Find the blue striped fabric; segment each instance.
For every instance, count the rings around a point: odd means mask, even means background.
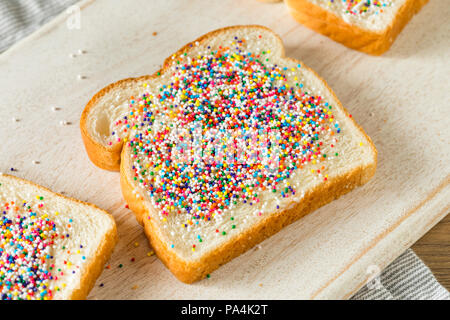
[[[439,284],[433,275],[430,270],[412,250],[408,249],[382,272],[378,279],[363,287],[352,299],[359,300],[372,300],[376,299],[391,300],[450,300],[450,293],[443,287]]]
[[[408,250],[397,259],[382,272],[375,286],[369,285],[362,288],[352,299],[443,299],[450,300],[450,293],[438,283],[432,273],[414,253],[412,250]],[[2,0],[0,3],[0,52],[4,51],[17,41],[28,35],[50,20],[56,15],[62,12],[69,6],[77,2],[76,0]]]
[[[76,0],[2,0],[0,3],[0,52],[4,51],[16,42],[34,31],[71,5],[77,2]]]

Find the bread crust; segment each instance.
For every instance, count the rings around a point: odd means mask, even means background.
[[[109,147],[102,144],[89,134],[87,124],[87,119],[91,110],[102,97],[110,91],[127,82],[133,82],[139,79],[137,78],[129,78],[118,81],[107,86],[95,94],[86,105],[81,115],[80,124],[81,135],[88,155],[91,161],[100,168],[111,171],[119,171],[120,165],[120,159],[122,148],[122,142]]]
[[[366,138],[370,148],[373,152],[373,161],[366,166],[361,166],[343,175],[331,179],[306,193],[300,202],[296,203],[292,202],[288,210],[278,212],[264,219],[246,231],[231,238],[223,245],[207,253],[195,261],[186,261],[181,257],[165,243],[157,225],[150,217],[150,211],[157,211],[149,203],[140,189],[135,187],[131,174],[130,157],[125,147],[121,152],[120,171],[120,179],[121,187],[124,198],[135,215],[138,222],[144,227],[145,233],[157,256],[179,280],[185,283],[192,283],[201,279],[227,262],[238,256],[300,218],[370,180],[375,173],[377,161],[377,151],[371,140],[353,118],[348,118]],[[172,56],[178,56],[187,51],[191,44],[207,40],[219,33],[239,28],[260,28],[261,30],[273,32],[266,27],[250,25],[252,26],[236,26],[219,29],[206,34],[189,43],[165,60],[163,67],[153,75],[132,79],[121,80],[138,82],[142,80],[150,81],[168,68]],[[281,50],[280,59],[286,59],[291,60],[312,72],[318,79],[322,81],[345,114],[349,114],[323,79],[300,61],[285,56],[284,46],[280,37],[276,34]],[[89,149],[88,147],[96,147],[100,143],[93,143],[86,147],[92,161],[100,167],[108,159],[112,159],[112,155],[105,153],[106,148],[102,147],[101,151]],[[85,119],[80,122],[82,126],[86,124],[86,118],[89,114],[89,110],[101,96],[121,83],[120,81],[110,85],[95,95],[88,104],[83,112]],[[81,128],[82,134],[88,134],[87,128]]]
[[[81,281],[80,288],[74,290],[69,300],[85,300],[90,292],[94,286],[97,279],[101,274],[103,270],[106,263],[110,257],[112,253],[114,248],[118,241],[117,230],[115,223],[114,228],[109,231],[105,236],[101,244],[98,249],[97,255],[92,261],[87,268],[86,272],[82,275]]]
[[[358,27],[348,23],[333,13],[321,7],[306,0],[284,0],[293,18],[307,27],[349,47],[372,55],[381,55],[389,49],[398,35],[409,21],[429,0],[407,0],[399,9],[394,18],[385,30],[376,32]]]
[[[110,219],[112,221],[113,227],[105,236],[97,251],[97,253],[85,270],[81,277],[79,288],[73,291],[69,299],[72,300],[85,300],[103,270],[105,264],[111,255],[114,248],[118,240],[116,223],[112,216],[109,213],[93,204],[89,203],[57,193],[47,188],[37,184],[31,181],[7,174],[1,174],[4,176],[33,186],[41,190],[52,193],[57,197],[61,198],[92,207],[105,213]]]
[[[162,238],[158,228],[152,219],[148,219],[149,213],[143,196],[133,193],[134,187],[125,170],[129,169],[127,159],[123,160],[121,174],[121,187],[123,195],[130,208],[135,214],[138,221],[144,228],[146,234],[157,256],[176,277],[181,281],[189,284],[202,279],[222,265],[230,261],[276,233],[285,227],[311,212],[349,192],[356,187],[365,184],[376,172],[376,162],[364,167],[359,167],[346,174],[330,180],[306,193],[302,199],[290,209],[281,211],[262,220],[251,228],[240,234],[235,236],[224,244],[193,262],[184,260],[176,254]]]

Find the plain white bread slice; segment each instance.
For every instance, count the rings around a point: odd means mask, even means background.
[[[5,174],[0,175],[0,299],[45,299],[85,299],[101,272],[117,241],[116,223],[109,214],[93,205],[63,196],[31,182]]]
[[[90,159],[99,167],[111,170],[120,170],[122,191],[125,199],[142,225],[157,255],[179,280],[189,283],[201,279],[220,266],[282,229],[283,227],[368,181],[375,173],[377,152],[371,141],[342,106],[332,91],[322,79],[300,61],[285,57],[281,39],[269,29],[259,26],[234,26],[211,32],[188,44],[166,60],[162,69],[153,75],[119,81],[104,88],[91,99],[83,112],[80,123],[82,135]],[[306,130],[304,138],[312,137],[320,126],[311,125],[313,109],[322,113],[320,119],[330,124],[311,147],[325,152],[318,158],[307,150],[307,140],[299,141],[306,146],[299,153],[308,154],[311,159],[295,169],[288,178],[276,180],[280,190],[276,192],[265,183],[246,186],[236,182],[236,192],[231,198],[241,196],[248,189],[255,190],[255,200],[228,201],[229,192],[223,188],[213,192],[207,184],[196,192],[185,195],[186,189],[193,190],[197,182],[217,180],[223,167],[217,166],[200,180],[192,174],[180,188],[181,198],[174,191],[167,196],[178,198],[178,202],[162,208],[157,196],[178,182],[162,184],[170,165],[175,164],[180,172],[194,167],[174,156],[157,165],[150,163],[151,157],[138,151],[159,137],[162,129],[173,138],[194,122],[188,122],[185,126],[174,120],[175,114],[188,118],[194,113],[197,120],[209,117],[225,132],[232,134],[222,124],[236,116],[246,123],[264,126],[282,123],[274,120],[256,120],[260,114],[279,113],[281,118],[290,115],[298,125],[297,130]],[[165,103],[173,84],[193,78],[175,79],[181,74],[197,77],[209,68],[215,68],[207,71],[216,79],[209,85],[196,82],[196,88],[186,88],[193,100],[187,104],[181,97],[176,106]],[[245,94],[238,94],[246,81],[262,81],[260,93],[274,94],[288,88],[307,98],[308,102],[298,102],[293,94],[270,101],[250,90]],[[221,106],[221,110],[199,112],[194,105],[203,106],[197,99],[202,91],[220,90],[222,96],[211,94],[210,100],[203,101],[213,109],[211,101]],[[225,167],[228,173],[221,178],[236,181],[233,177],[249,164],[250,160],[234,167],[229,164]],[[233,76],[245,76],[239,64],[245,60],[254,64],[245,70],[252,75],[232,85]],[[224,199],[224,207],[203,211],[204,205],[215,205],[217,198]],[[204,137],[222,136],[220,133],[204,128]],[[155,148],[170,146],[169,140],[156,143]],[[221,68],[222,64],[215,60],[215,55],[226,62],[228,70]],[[208,57],[209,65],[199,70],[199,63]],[[262,108],[250,115],[245,113],[253,110],[250,104]],[[140,145],[133,142],[143,136],[148,136]],[[273,101],[279,101],[279,108],[270,109]],[[193,207],[183,205],[187,200],[198,204]],[[160,188],[153,193],[149,191],[150,185]],[[266,68],[267,73],[258,73],[257,68]],[[161,152],[159,156],[166,159],[169,153]],[[184,96],[187,91],[181,89],[176,93]],[[299,137],[298,132],[291,131],[291,137]],[[244,136],[238,136],[237,143],[244,141]],[[269,175],[261,161],[262,172]],[[295,151],[288,151],[285,156],[290,157]],[[203,153],[197,160],[206,161]],[[163,204],[171,202],[167,198],[162,200]],[[199,195],[208,190],[208,196]],[[139,96],[148,102],[139,101]],[[157,168],[147,172],[146,168]],[[283,120],[287,129],[289,124]]]
[[[429,0],[336,0],[332,1],[326,0],[284,0],[292,16],[299,22],[310,28],[331,38],[351,48],[367,53],[375,55],[380,55],[389,49],[395,39],[404,27],[409,21]]]

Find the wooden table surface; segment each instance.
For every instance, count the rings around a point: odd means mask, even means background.
[[[450,213],[445,218],[413,245],[412,248],[416,254],[420,257],[431,270],[441,284],[449,290],[450,290]]]

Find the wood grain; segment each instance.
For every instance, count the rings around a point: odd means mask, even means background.
[[[119,242],[106,268],[89,295],[89,299],[309,299],[348,298],[366,282],[369,267],[375,265],[382,269],[418,240],[448,213],[450,186],[449,117],[443,113],[450,104],[448,85],[450,78],[448,59],[450,55],[450,6],[441,6],[438,1],[430,1],[402,32],[390,50],[383,57],[373,57],[347,48],[301,26],[292,19],[282,3],[266,4],[255,1],[228,0],[209,0],[207,7],[204,0],[140,0],[126,1],[88,0],[81,3],[81,30],[67,29],[65,13],[0,56],[0,171],[8,172],[13,166],[14,174],[73,197],[95,204],[111,213],[118,224]],[[154,73],[171,53],[208,31],[236,24],[260,24],[269,27],[281,36],[288,56],[301,60],[325,79],[341,101],[374,142],[379,152],[377,173],[370,182],[287,227],[261,244],[260,249],[253,249],[223,266],[206,279],[192,285],[185,285],[176,280],[155,256],[146,256],[151,250],[141,228],[125,205],[120,191],[119,174],[98,169],[89,160],[84,149],[78,125],[82,110],[93,94],[108,84],[120,79]],[[80,49],[86,54],[69,57]],[[61,126],[63,119],[70,124]]]
[[[412,246],[412,248],[416,254],[420,257],[431,270],[441,284],[449,290],[450,290],[450,213],[444,219],[435,226]]]

